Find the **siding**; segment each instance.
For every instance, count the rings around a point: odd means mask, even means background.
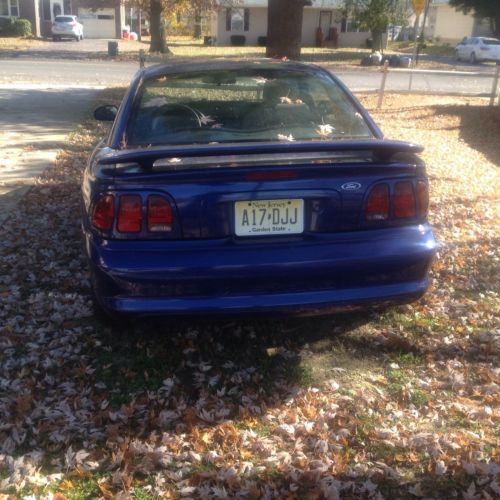
[[[226,10],[224,9],[218,13],[215,25],[217,30],[216,36],[217,38],[217,45],[231,45],[231,35],[244,35],[246,38],[246,45],[254,46],[257,45],[257,40],[259,36],[267,36],[267,8],[250,8],[249,21],[249,31],[226,31]]]
[[[468,13],[467,15],[460,11],[456,11],[455,8],[447,5],[439,5],[430,8],[427,26],[425,31],[426,35],[434,39],[438,37],[443,41],[448,42],[458,42],[466,36],[472,36],[475,23],[474,17]]]
[[[251,46],[257,46],[258,36],[267,36],[267,8],[254,7],[249,9],[250,13],[249,20],[249,31],[243,32],[236,32],[226,31],[226,12],[224,8],[212,17],[211,30],[212,36],[217,36],[216,45],[225,46],[231,45],[230,37],[234,34],[244,35],[246,38],[246,45]],[[304,10],[302,30],[302,47],[314,47],[316,44],[316,30],[319,25],[320,9],[306,8]],[[366,40],[372,36],[369,32],[356,33],[356,32],[340,33],[340,23],[335,23],[335,14],[332,17],[332,26],[336,26],[339,34],[338,42],[340,47],[366,47]]]

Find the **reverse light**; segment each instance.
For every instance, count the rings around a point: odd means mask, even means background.
[[[373,187],[368,198],[366,209],[366,219],[369,221],[378,221],[387,220],[389,215],[389,208],[390,204],[389,197],[389,186],[386,184],[379,184]]]
[[[142,200],[140,195],[122,195],[120,198],[118,215],[117,230],[122,233],[137,233],[141,231],[142,227]]]
[[[417,181],[417,193],[418,213],[419,217],[427,217],[428,213],[429,205],[429,193],[428,184],[424,181]]]
[[[147,218],[147,222],[148,230],[152,232],[167,232],[172,231],[173,223],[173,213],[171,205],[166,199],[161,196],[155,195],[151,195],[148,197]]]
[[[415,196],[412,182],[398,182],[395,184],[394,199],[394,215],[398,218],[406,218],[415,217],[416,213],[416,209]]]
[[[100,198],[95,205],[92,215],[92,225],[96,228],[103,231],[107,231],[113,228],[115,207],[113,195],[108,194]]]

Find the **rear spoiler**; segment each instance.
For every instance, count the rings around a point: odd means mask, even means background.
[[[423,147],[414,143],[377,139],[368,140],[349,140],[327,141],[243,143],[149,147],[119,150],[104,155],[97,159],[97,165],[126,165],[135,164],[146,170],[151,170],[155,167],[163,167],[170,166],[172,170],[184,163],[189,163],[190,166],[215,163],[219,165],[250,164],[254,161],[261,164],[263,160],[273,163],[270,156],[276,154],[276,161],[282,160],[282,154],[291,159],[296,155],[298,160],[307,161],[316,155],[321,161],[330,158],[334,162],[336,157],[342,158],[347,156],[358,157],[369,154],[373,155],[373,161],[389,161],[393,155],[400,153],[414,155],[423,151]]]

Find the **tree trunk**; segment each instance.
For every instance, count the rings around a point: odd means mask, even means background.
[[[167,46],[165,29],[162,17],[162,0],[150,0],[150,31],[151,37],[150,48],[150,52],[171,53]]]
[[[198,39],[201,38],[202,33],[201,30],[201,13],[198,7],[195,11],[194,18],[194,30],[193,34],[194,38]]]
[[[141,8],[138,8],[137,11],[137,29],[138,41],[142,41],[142,13]]]
[[[500,38],[500,15],[498,15],[492,18],[492,30],[495,36],[495,37]]]
[[[297,60],[300,59],[303,12],[304,5],[308,2],[304,0],[269,0],[268,5],[268,24],[267,39],[266,56],[274,58],[285,58]]]
[[[372,39],[372,47],[373,51],[378,51],[383,52],[383,33],[382,31],[373,29],[372,31],[371,29]]]

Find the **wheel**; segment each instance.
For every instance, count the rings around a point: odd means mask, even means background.
[[[460,61],[461,60],[460,58],[459,51],[457,50],[455,50],[455,59],[456,61]]]
[[[60,37],[55,35],[53,35],[52,38],[54,42],[56,42],[60,40]]]
[[[470,55],[470,62],[471,64],[475,64],[477,60],[476,61],[476,56],[474,52],[473,51]]]
[[[80,41],[80,37],[78,34],[76,37],[75,35],[75,39],[78,43]]]
[[[83,40],[83,34],[80,34],[80,40]]]

